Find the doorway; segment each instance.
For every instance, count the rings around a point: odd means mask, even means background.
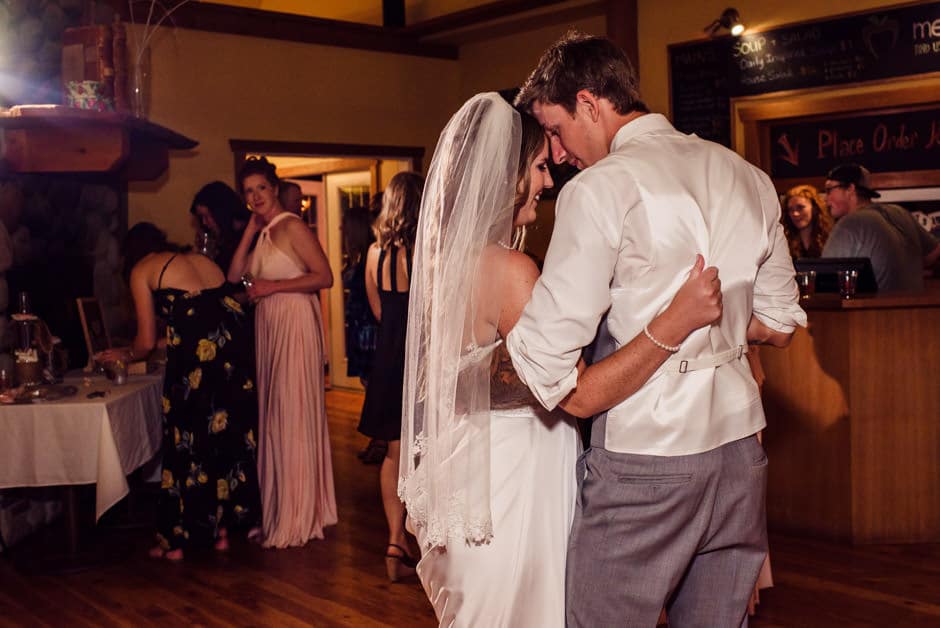
[[[344,212],[368,206],[373,196],[384,189],[390,179],[400,171],[421,170],[424,149],[420,147],[403,147],[230,140],[237,172],[247,157],[263,155],[276,166],[279,178],[299,184],[303,197],[302,216],[315,233],[329,260],[334,279],[332,288],[320,291],[326,349],[326,372],[327,386],[363,391],[359,378],[347,374],[345,306],[349,291],[343,287],[342,272],[347,261],[344,255],[341,225]]]

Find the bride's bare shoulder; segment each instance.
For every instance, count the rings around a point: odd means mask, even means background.
[[[536,264],[532,258],[521,251],[513,250],[508,250],[505,261],[505,272],[507,279],[528,285],[530,291],[532,286],[538,278],[540,273]]]
[[[527,301],[531,292],[532,288],[540,273],[536,264],[529,256],[519,251],[494,246],[488,248],[484,255],[480,269],[480,277],[484,279],[485,289],[495,296],[499,297],[504,303],[516,300]]]

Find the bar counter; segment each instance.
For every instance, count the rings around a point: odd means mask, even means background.
[[[870,295],[842,301],[837,295],[821,294],[803,302],[808,315],[809,328],[798,330],[787,349],[762,348],[761,356],[767,377],[763,393],[768,425],[764,441],[770,460],[768,494],[768,524],[772,530],[856,543],[909,542],[940,542],[940,327],[940,281],[930,280],[924,293]]]

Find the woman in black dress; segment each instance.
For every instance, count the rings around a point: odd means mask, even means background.
[[[373,227],[377,241],[370,247],[366,262],[366,289],[372,311],[379,322],[376,350],[359,427],[360,432],[372,438],[388,441],[388,448],[380,470],[381,495],[389,529],[389,540],[385,558],[388,577],[393,582],[404,576],[413,574],[416,562],[410,554],[404,527],[405,509],[397,493],[399,468],[402,396],[408,309],[408,297],[412,256],[423,187],[423,178],[415,172],[401,172],[393,177],[384,192],[382,210]]]
[[[183,559],[184,548],[213,545],[218,550],[228,549],[228,532],[236,528],[251,529],[259,524],[261,512],[256,468],[257,400],[250,350],[250,331],[242,307],[231,295],[221,270],[213,261],[200,254],[184,252],[166,240],[166,235],[151,223],[140,223],[129,231],[124,244],[125,262],[138,319],[137,335],[131,348],[109,350],[98,357],[102,360],[145,358],[156,344],[156,316],[167,321],[167,357],[163,401],[162,485],[157,508],[157,545],[149,554],[173,560]]]

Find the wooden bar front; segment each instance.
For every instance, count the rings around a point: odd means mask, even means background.
[[[768,424],[764,441],[770,460],[767,504],[770,529],[857,543],[908,542],[940,542],[940,330],[940,282],[932,281],[923,295],[882,295],[843,301],[836,295],[818,295],[805,304],[810,326],[797,332],[786,350],[764,349],[761,354],[767,377],[763,392]]]

